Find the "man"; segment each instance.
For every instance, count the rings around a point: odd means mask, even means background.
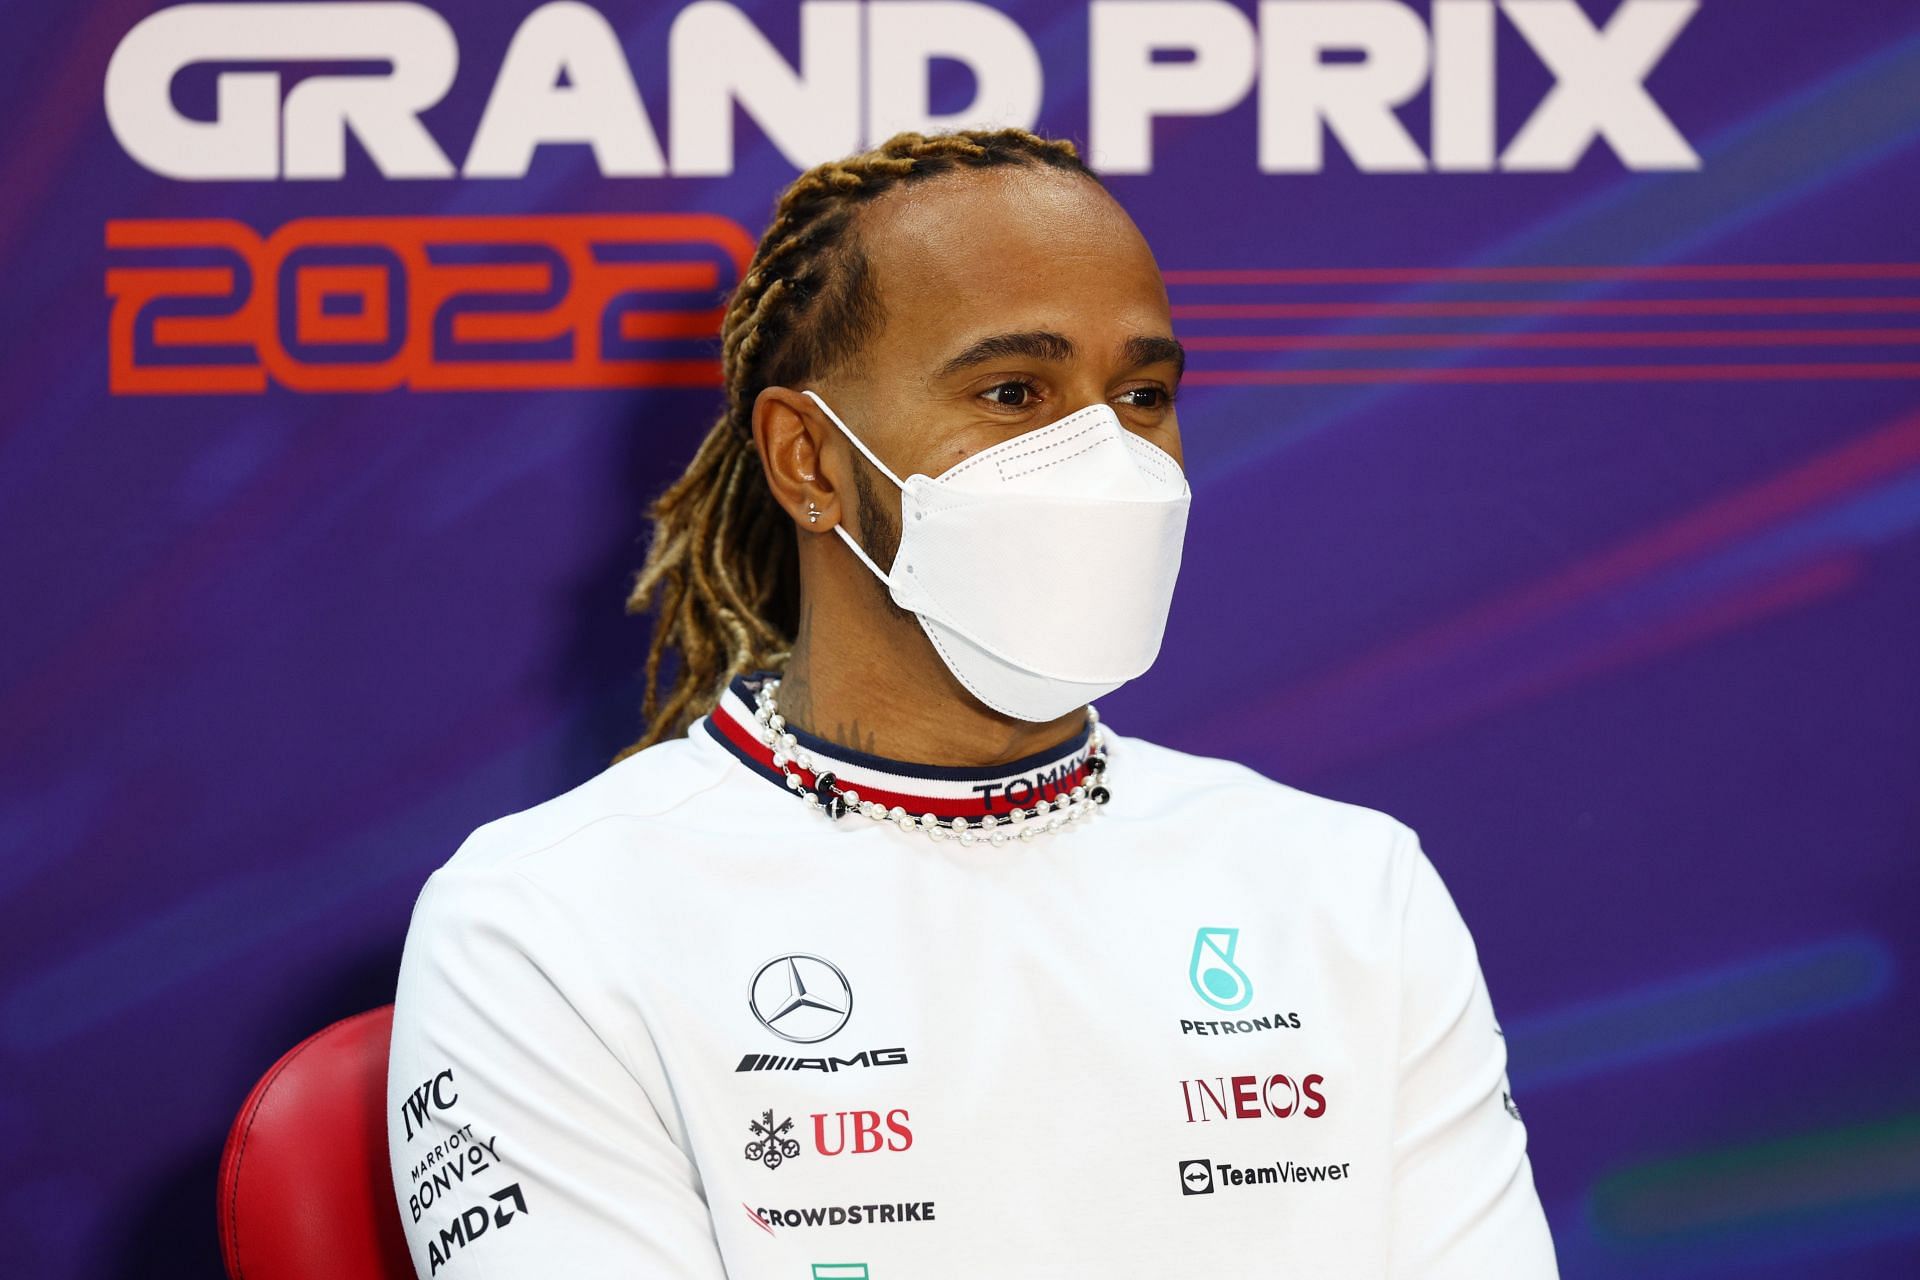
[[[686,474],[655,506],[656,535],[632,603],[657,610],[648,674],[648,735],[607,770],[561,797],[480,827],[429,880],[416,905],[400,975],[389,1080],[391,1156],[403,1221],[421,1277],[1113,1277],[1553,1277],[1556,1264],[1505,1076],[1505,1052],[1468,932],[1412,831],[1390,817],[1110,731],[1088,702],[1145,670],[1159,647],[1188,505],[1174,405],[1182,361],[1158,269],[1139,232],[1067,145],[1012,130],[894,138],[876,150],[802,175],[784,197],[723,322],[727,407]]]

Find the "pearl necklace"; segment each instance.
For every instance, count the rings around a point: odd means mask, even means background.
[[[1074,786],[1066,795],[1011,810],[1005,817],[986,815],[974,820],[956,816],[944,824],[931,812],[916,817],[901,807],[863,800],[856,789],[841,787],[832,772],[820,772],[810,789],[794,768],[812,769],[812,754],[799,744],[778,710],[774,694],[781,680],[770,677],[757,690],[753,727],[760,740],[772,749],[772,762],[782,773],[789,788],[804,799],[806,805],[838,820],[851,810],[876,822],[890,822],[904,832],[922,832],[935,842],[951,839],[968,846],[982,842],[1001,847],[1013,838],[1029,843],[1035,836],[1080,823],[1108,802],[1111,796],[1105,784],[1109,747],[1103,736],[1095,707],[1086,707],[1090,726],[1086,769],[1091,781]]]

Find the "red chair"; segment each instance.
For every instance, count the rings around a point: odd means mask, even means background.
[[[390,1004],[337,1021],[294,1046],[269,1069],[248,1095],[229,1133],[219,1170],[218,1221],[224,1262],[230,1280],[416,1280],[392,1187],[385,1128],[385,1084],[393,1008]]]

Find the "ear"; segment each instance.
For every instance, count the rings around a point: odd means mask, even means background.
[[[824,421],[812,401],[799,392],[782,387],[765,387],[755,398],[752,420],[754,438],[773,497],[803,532],[826,533],[839,523],[842,513],[837,493],[822,465],[823,437],[834,428]]]

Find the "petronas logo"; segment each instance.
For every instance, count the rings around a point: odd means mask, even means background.
[[[1197,931],[1190,968],[1190,981],[1196,993],[1210,1005],[1223,1011],[1236,1011],[1244,1008],[1253,1000],[1252,982],[1234,960],[1239,929],[1235,928],[1203,927]]]

